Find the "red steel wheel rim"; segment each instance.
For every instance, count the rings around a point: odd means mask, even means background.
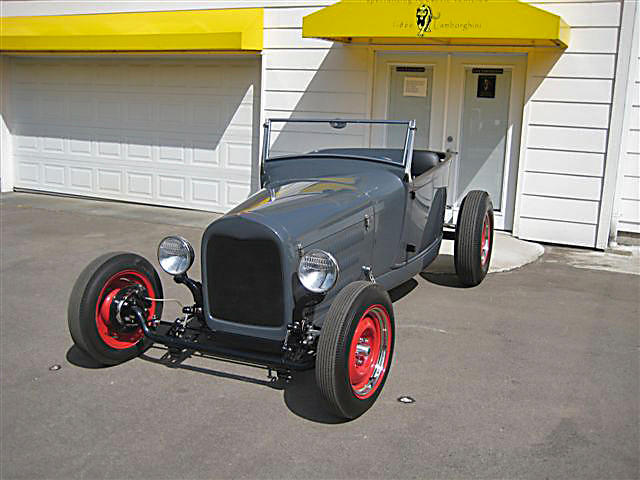
[[[365,399],[374,394],[380,385],[388,366],[392,340],[391,321],[387,310],[381,305],[373,305],[368,308],[360,318],[351,341],[348,359],[350,384],[353,392],[358,399]]]
[[[96,324],[98,333],[102,341],[107,345],[112,348],[120,350],[130,348],[139,342],[144,335],[141,328],[128,332],[119,332],[111,325],[110,318],[111,305],[118,292],[123,288],[136,284],[142,285],[146,290],[151,298],[155,297],[155,293],[149,279],[143,274],[134,270],[124,270],[110,277],[104,285],[99,295],[96,305]],[[148,319],[151,319],[155,313],[155,302],[153,302],[149,310]]]
[[[488,261],[490,253],[491,241],[491,220],[489,214],[487,213],[484,218],[482,230],[481,249],[481,265],[484,267]]]

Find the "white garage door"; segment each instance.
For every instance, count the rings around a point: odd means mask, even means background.
[[[13,134],[14,160],[16,164],[16,187],[223,212],[242,201],[249,194],[253,164],[257,164],[257,124],[260,70],[258,60],[220,60],[100,59],[25,59],[13,59],[11,71],[10,127]]]

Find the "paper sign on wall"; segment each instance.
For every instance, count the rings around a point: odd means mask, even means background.
[[[404,77],[403,96],[414,97],[427,97],[428,88],[427,77],[408,77]]]

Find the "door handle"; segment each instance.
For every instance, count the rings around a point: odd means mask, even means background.
[[[458,155],[459,153],[459,152],[451,150],[452,149],[447,149],[445,153],[446,155],[444,160],[448,160],[452,158],[454,155]]]

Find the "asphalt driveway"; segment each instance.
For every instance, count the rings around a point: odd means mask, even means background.
[[[73,346],[66,326],[66,302],[76,276],[91,259],[106,251],[131,250],[154,260],[157,243],[164,235],[179,232],[198,247],[200,234],[211,215],[184,211],[15,194],[2,196],[0,215],[0,375],[0,475],[3,479],[70,478],[166,479],[243,478],[639,478],[639,313],[640,276],[574,267],[567,260],[575,250],[553,248],[535,263],[512,272],[491,274],[477,289],[459,289],[451,274],[425,273],[393,292],[398,331],[394,364],[379,401],[365,416],[344,424],[324,410],[310,372],[296,376],[284,390],[268,384],[264,370],[194,357],[172,365],[163,360],[164,349],[154,348],[144,357],[113,368],[98,368]],[[167,296],[188,300],[188,292],[161,274]],[[417,401],[406,406],[396,399],[407,394]]]

